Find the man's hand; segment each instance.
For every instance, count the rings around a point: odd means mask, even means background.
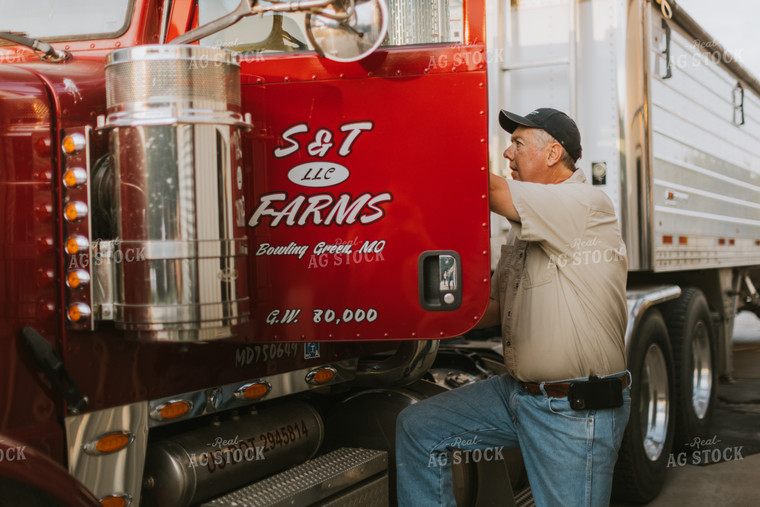
[[[520,216],[513,202],[510,189],[506,179],[493,173],[489,173],[489,186],[490,210],[515,222],[520,222]]]

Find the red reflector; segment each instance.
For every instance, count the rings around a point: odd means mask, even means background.
[[[726,242],[725,238],[719,238],[718,240],[718,244],[722,246],[726,244]]]
[[[679,242],[678,240],[679,245],[687,245],[688,243],[688,238],[683,236],[679,236]]]
[[[663,238],[663,244],[673,244],[673,236],[671,235],[664,235]]]

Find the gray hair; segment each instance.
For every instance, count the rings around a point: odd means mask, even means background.
[[[551,143],[558,142],[553,136],[543,129],[535,129],[536,138],[539,144],[539,148],[542,148]],[[564,164],[566,167],[574,172],[577,168],[572,157],[563,146],[562,148],[562,155],[560,159],[560,163]]]

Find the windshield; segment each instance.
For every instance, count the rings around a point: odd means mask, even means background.
[[[10,32],[48,41],[99,39],[119,37],[128,28],[134,0],[0,0],[0,31]],[[9,45],[14,43],[0,40],[0,45]]]

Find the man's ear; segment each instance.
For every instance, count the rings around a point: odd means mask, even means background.
[[[560,161],[562,157],[563,149],[561,145],[557,142],[550,143],[551,144],[546,156],[547,156],[547,165],[551,167],[555,165]]]

